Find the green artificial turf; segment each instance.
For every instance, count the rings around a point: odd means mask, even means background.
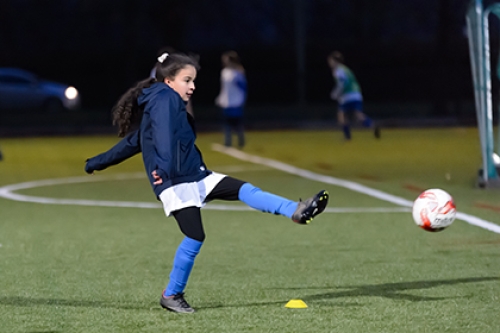
[[[224,211],[203,209],[203,217],[207,238],[193,270],[186,292],[186,298],[197,311],[194,315],[179,315],[163,311],[157,302],[166,283],[176,248],[183,237],[173,219],[165,217],[161,208],[125,208],[31,203],[0,199],[0,332],[302,332],[497,332],[500,325],[500,235],[458,220],[444,232],[430,233],[420,229],[413,223],[410,212],[363,213],[323,213],[308,226],[297,225],[285,218],[255,211]],[[475,180],[481,161],[477,131],[472,128],[384,130],[381,140],[375,140],[368,131],[354,131],[352,142],[342,142],[338,131],[248,132],[246,153],[269,158],[320,174],[349,180],[410,200],[415,199],[421,189],[436,187],[445,189],[453,195],[460,211],[500,224],[500,190],[475,188]],[[114,136],[81,137],[2,139],[0,143],[5,159],[0,164],[0,187],[30,181],[84,177],[82,182],[29,188],[14,193],[45,198],[121,201],[158,204],[144,175],[140,156],[92,176],[84,175],[84,159],[108,149],[118,140]],[[399,208],[394,204],[343,188],[306,179],[274,169],[242,161],[212,150],[212,144],[222,142],[221,133],[201,133],[198,142],[209,168],[249,181],[265,190],[294,199],[305,198],[324,188],[332,194],[329,208]],[[291,299],[301,299],[308,305],[308,309],[288,309],[283,306]]]

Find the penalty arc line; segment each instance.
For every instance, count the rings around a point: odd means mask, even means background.
[[[264,165],[281,171],[315,181],[338,186],[357,192],[371,196],[381,200],[393,203],[397,205],[409,208],[413,207],[413,202],[406,199],[371,188],[355,182],[329,176],[319,174],[274,160],[258,156],[252,155],[230,147],[229,148],[219,144],[212,144],[212,150],[231,156],[238,159],[256,164]],[[500,233],[500,226],[475,216],[457,211],[456,218],[468,223],[496,233]]]
[[[10,200],[43,204],[72,205],[110,207],[135,208],[156,209],[163,207],[160,203],[144,202],[114,201],[77,199],[63,199],[32,196],[15,193],[15,191],[40,187],[69,184],[96,182],[104,181],[125,180],[145,178],[144,173],[127,173],[107,176],[88,176],[65,178],[40,180],[9,185],[0,187],[0,197]],[[331,213],[398,213],[410,211],[406,208],[376,207],[365,207],[361,208],[326,208],[324,212]],[[236,205],[225,205],[209,203],[204,209],[215,210],[250,211],[256,211],[248,206]]]

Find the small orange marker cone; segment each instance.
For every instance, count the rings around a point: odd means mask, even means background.
[[[303,301],[299,299],[292,299],[284,306],[287,308],[306,308],[308,307],[307,304]]]

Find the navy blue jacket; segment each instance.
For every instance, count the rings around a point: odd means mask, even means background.
[[[186,112],[185,103],[176,92],[163,82],[157,82],[150,87],[144,89],[138,99],[139,105],[144,107],[144,111],[139,129],[130,133],[108,151],[88,159],[85,168],[86,173],[91,173],[95,170],[103,170],[141,152],[148,178],[157,197],[163,190],[176,184],[199,181],[211,173],[206,167],[201,154],[195,144],[196,135],[194,128],[193,118]],[[153,185],[154,180],[152,173],[155,169],[164,182],[159,185]]]

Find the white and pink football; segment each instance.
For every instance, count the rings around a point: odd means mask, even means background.
[[[415,223],[423,229],[432,232],[441,231],[451,225],[455,219],[456,213],[456,206],[450,194],[441,189],[428,189],[420,194],[414,202],[412,212]]]

